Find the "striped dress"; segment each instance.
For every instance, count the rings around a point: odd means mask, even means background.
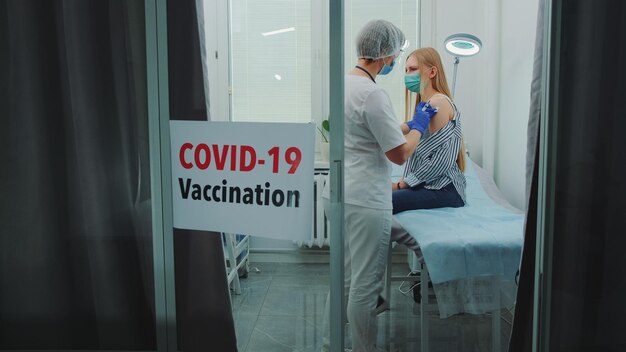
[[[437,94],[446,98],[453,107],[454,114],[454,118],[438,131],[431,135],[427,128],[416,150],[407,162],[405,168],[403,176],[405,182],[411,187],[422,185],[427,189],[431,189],[438,190],[452,183],[465,204],[466,202],[465,192],[466,184],[465,177],[456,162],[462,141],[462,136],[460,118],[460,113],[454,103],[445,94]]]

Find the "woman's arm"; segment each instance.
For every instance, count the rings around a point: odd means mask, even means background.
[[[429,130],[431,134],[435,133],[445,126],[454,116],[454,112],[452,106],[446,98],[441,95],[436,95],[431,98],[429,102],[432,107],[438,108],[438,112],[431,119],[429,126]]]

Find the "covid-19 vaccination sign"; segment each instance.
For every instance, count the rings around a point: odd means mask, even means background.
[[[243,234],[290,240],[304,240],[310,236],[312,225],[314,149],[314,137],[315,129],[313,124],[185,121],[170,121],[174,227],[183,229],[202,230]]]

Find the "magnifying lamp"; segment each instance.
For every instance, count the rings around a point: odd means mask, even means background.
[[[461,57],[469,57],[478,54],[482,47],[482,43],[480,39],[474,35],[463,33],[457,33],[459,34],[454,34],[447,37],[444,42],[446,51],[454,56],[454,67],[452,87],[452,94],[454,97],[457,73],[457,68]]]

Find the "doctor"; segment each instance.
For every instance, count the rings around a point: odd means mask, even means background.
[[[357,36],[356,42],[358,61],[356,65],[345,77],[345,104],[344,109],[345,137],[344,143],[345,153],[345,232],[345,291],[348,295],[347,316],[351,329],[353,351],[366,352],[377,351],[375,346],[377,331],[375,308],[378,296],[381,292],[392,221],[391,189],[389,185],[391,174],[391,162],[402,165],[415,150],[423,133],[435,111],[428,106],[420,105],[411,121],[400,127],[388,95],[376,82],[377,75],[386,75],[394,69],[398,57],[406,45],[405,35],[392,23],[382,20],[375,20],[366,24]],[[323,193],[325,209],[329,209],[330,192],[327,186]],[[328,325],[325,329],[324,348],[328,348]]]

